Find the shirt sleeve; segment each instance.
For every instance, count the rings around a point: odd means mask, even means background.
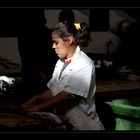
[[[64,87],[64,91],[66,91],[73,94],[81,96],[87,98],[91,83],[92,80],[94,75],[93,73],[96,71],[94,70],[92,65],[87,65],[89,66],[86,66],[80,69],[77,69],[77,71],[73,72],[69,77],[67,81],[67,82]]]

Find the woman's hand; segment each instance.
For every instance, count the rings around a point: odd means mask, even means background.
[[[36,104],[38,97],[36,96],[34,96],[26,102],[21,105],[20,110],[23,112],[34,112],[38,111],[38,105]]]
[[[37,112],[38,110],[38,105],[31,104],[25,105],[23,104],[21,108],[21,111],[24,112]]]

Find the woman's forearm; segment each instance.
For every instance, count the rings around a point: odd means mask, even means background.
[[[64,92],[62,92],[58,94],[52,98],[49,99],[49,100],[38,105],[38,109],[39,111],[44,110],[51,110],[57,108],[64,103],[68,103],[67,102],[74,99],[74,96],[73,96],[68,93],[63,91]]]
[[[49,100],[53,97],[52,93],[48,88],[47,90],[42,93],[43,94],[37,95],[37,102],[39,103]]]

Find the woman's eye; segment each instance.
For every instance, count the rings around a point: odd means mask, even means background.
[[[59,42],[55,42],[56,46],[58,43]]]
[[[53,42],[56,46],[58,43],[57,41],[53,41]]]

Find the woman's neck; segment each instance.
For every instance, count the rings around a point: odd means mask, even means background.
[[[73,56],[75,52],[77,47],[73,46],[72,45],[69,49],[69,52],[66,58],[67,59],[71,59]]]

